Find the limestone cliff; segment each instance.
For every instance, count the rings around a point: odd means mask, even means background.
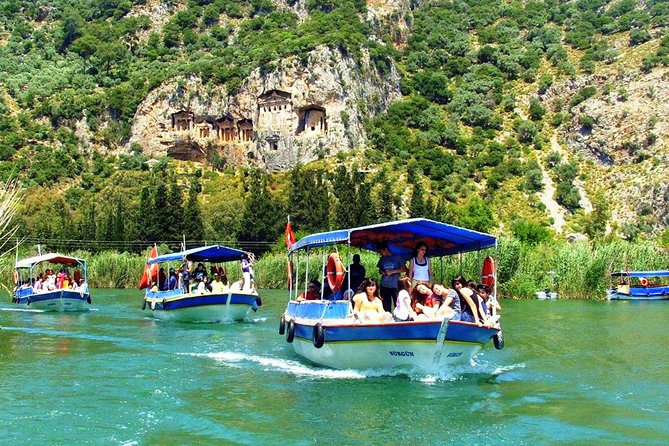
[[[253,165],[273,171],[287,169],[299,162],[307,162],[365,145],[367,138],[362,124],[366,118],[383,111],[400,96],[398,74],[393,64],[386,72],[380,71],[364,49],[361,56],[346,55],[335,49],[320,46],[305,59],[294,58],[278,61],[276,70],[266,73],[259,69],[253,71],[238,91],[229,93],[224,88],[206,84],[198,78],[176,79],[152,91],[137,109],[128,148],[137,144],[144,154],[153,157],[168,155],[181,159],[200,160],[217,150],[232,165]]]

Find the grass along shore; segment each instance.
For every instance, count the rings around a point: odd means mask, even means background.
[[[510,238],[500,238],[497,253],[493,250],[433,259],[433,270],[436,281],[449,283],[452,278],[461,273],[467,278],[478,281],[483,260],[488,253],[496,258],[498,266],[498,296],[508,298],[534,298],[534,292],[548,287],[558,292],[560,298],[579,299],[604,299],[610,272],[623,269],[634,270],[656,270],[669,268],[669,253],[652,243],[631,243],[617,239],[606,243],[588,242],[554,242],[535,245],[526,244]],[[137,286],[145,264],[146,256],[108,251],[94,254],[78,251],[69,254],[88,260],[89,285],[94,288],[133,288]],[[274,289],[287,287],[287,264],[285,254],[267,253],[257,260],[254,268],[257,288]],[[294,257],[294,271],[299,272],[302,287],[305,277],[318,278],[324,256],[321,252],[309,255],[309,274],[304,274],[308,259],[301,255],[298,263]],[[12,272],[14,265],[14,256],[8,255],[0,259],[1,286],[9,294],[12,287]],[[369,276],[379,278],[376,266],[378,255],[371,252],[360,252],[362,262]],[[237,280],[241,275],[239,262],[225,263],[229,281]],[[346,247],[330,247],[325,254],[337,249],[342,257],[346,260]],[[556,284],[548,271],[555,271]],[[176,261],[169,266],[178,267]]]

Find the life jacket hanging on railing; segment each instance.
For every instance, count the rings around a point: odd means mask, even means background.
[[[333,293],[335,293],[340,290],[343,284],[345,276],[345,268],[340,258],[338,253],[333,253],[329,255],[327,265],[327,276],[328,284]]]

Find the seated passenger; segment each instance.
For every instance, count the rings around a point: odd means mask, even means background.
[[[321,285],[319,281],[313,278],[309,283],[307,287],[307,291],[302,293],[298,296],[297,301],[310,300],[317,300],[321,299]]]
[[[167,289],[170,290],[174,290],[178,288],[178,278],[176,272],[174,268],[170,268],[169,271],[169,277],[167,280]]]
[[[244,277],[241,277],[239,280],[231,284],[229,290],[231,292],[241,292],[244,286],[244,281],[245,283]]]
[[[479,310],[478,295],[474,295],[474,292],[468,287],[468,283],[461,275],[452,280],[452,288],[458,293],[461,302],[462,314],[461,320],[467,322],[472,322],[481,325],[481,322],[479,318]]]
[[[440,305],[439,296],[433,295],[432,291],[428,284],[424,282],[419,282],[414,288],[412,292],[412,297],[414,312],[415,310],[417,316],[416,320],[433,319]]]
[[[214,280],[210,283],[211,292],[215,294],[223,294],[224,284],[221,282],[220,278],[220,274],[217,272],[213,274]]]
[[[398,295],[395,308],[393,312],[393,319],[398,322],[409,321],[413,321],[417,316],[412,307],[412,301],[410,293],[412,280],[407,277],[404,277],[398,281]]]
[[[495,299],[494,303],[493,300],[489,298],[489,288],[486,284],[478,285],[477,290],[482,302],[481,303],[484,318],[483,319],[485,324],[490,325],[494,324],[500,319],[498,314],[493,315],[493,307],[496,313],[501,311],[501,306]]]
[[[378,285],[374,279],[368,278],[362,282],[358,293],[353,298],[354,307],[353,312],[354,316],[361,322],[368,322],[372,323],[383,322],[389,322],[394,320],[392,315],[384,310],[383,303],[380,298]]]
[[[461,310],[460,299],[456,291],[452,289],[444,287],[442,284],[437,283],[432,286],[433,295],[434,294],[441,297],[442,302],[436,313],[438,319],[448,318],[454,320],[460,320],[461,314]]]

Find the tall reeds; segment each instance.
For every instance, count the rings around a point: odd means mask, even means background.
[[[457,274],[476,281],[480,280],[481,266],[486,255],[494,255],[498,266],[498,296],[514,298],[533,298],[535,292],[547,288],[559,292],[560,298],[587,299],[604,299],[610,272],[621,270],[656,270],[669,269],[669,253],[650,243],[631,243],[619,240],[603,243],[578,242],[573,244],[556,242],[537,245],[524,244],[514,239],[501,238],[497,249],[452,256],[432,260],[435,281],[449,283]],[[94,254],[79,251],[70,254],[88,260],[89,286],[96,288],[133,288],[137,286],[145,265],[146,257],[127,253],[105,252]],[[287,255],[280,253],[269,253],[258,259],[254,267],[256,287],[261,288],[287,288]],[[299,290],[305,287],[305,280],[316,279],[323,282],[323,266],[327,259],[327,254],[336,248],[331,248],[318,252],[314,250],[308,257],[302,253],[299,257],[293,255],[293,274],[299,274],[296,283]],[[354,253],[359,253],[368,276],[379,278],[377,266],[378,255],[373,252],[352,250],[349,254],[340,248],[339,252],[344,263],[348,263]],[[240,262],[229,262],[225,265],[229,282],[238,280],[241,275]],[[0,267],[5,271],[12,271],[14,260],[13,256],[4,256],[0,261]],[[11,274],[6,273],[0,279],[0,283],[8,291],[13,288]],[[164,267],[179,267],[177,262]]]

